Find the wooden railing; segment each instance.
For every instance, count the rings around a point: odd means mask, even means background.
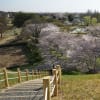
[[[14,84],[13,83],[17,84],[15,83],[21,83],[23,81],[27,81],[32,79],[41,78],[48,75],[48,71],[46,71],[32,70],[30,73],[28,69],[27,69],[24,71],[22,71],[18,68],[16,72],[12,72],[8,71],[5,67],[2,72],[0,74],[0,88],[5,88],[10,86]]]
[[[54,67],[56,68],[52,70],[53,74],[53,76],[52,77],[48,76],[44,78],[43,79],[43,84],[44,94],[45,100],[51,100],[51,97],[54,96],[58,96],[58,89],[60,89],[61,83],[61,67],[62,66],[58,65]]]

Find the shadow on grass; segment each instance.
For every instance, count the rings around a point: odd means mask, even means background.
[[[11,71],[17,71],[17,70],[19,67],[21,71],[25,71],[27,69],[30,71],[34,70],[35,68],[36,70],[36,66],[37,66],[41,63],[28,64],[30,63],[24,65],[18,66],[18,65],[8,68],[7,69]]]
[[[78,71],[62,71],[62,74],[65,75],[80,75],[85,74]]]
[[[92,75],[99,74],[99,72],[86,72],[74,71],[62,71],[62,74],[65,75]]]

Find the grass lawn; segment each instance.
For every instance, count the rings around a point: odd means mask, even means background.
[[[97,74],[93,75],[63,75],[62,78],[62,85],[61,92],[59,96],[52,99],[53,100],[100,100],[100,74]]]

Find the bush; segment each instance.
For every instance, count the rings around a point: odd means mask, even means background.
[[[43,60],[41,56],[41,53],[39,49],[36,45],[28,44],[27,45],[24,49],[26,55],[28,59],[29,64],[33,65],[35,63],[39,63]]]

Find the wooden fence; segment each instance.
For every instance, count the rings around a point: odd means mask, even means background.
[[[45,76],[48,75],[48,72],[46,71],[32,70],[31,72],[27,69],[24,71],[22,71],[18,68],[16,72],[9,72],[5,67],[2,72],[0,74],[0,88],[3,87],[1,88],[9,87],[11,84],[10,83],[13,79],[14,83],[16,79],[17,82],[15,83],[21,83],[23,80],[22,80],[23,78],[25,82],[26,81],[29,81],[27,80],[33,79],[40,78]],[[2,86],[3,84],[5,86]],[[2,82],[2,85],[1,84]]]
[[[58,96],[58,89],[62,88],[60,87],[61,85],[61,67],[62,66],[58,65],[54,67],[56,68],[52,70],[53,74],[53,76],[51,78],[48,76],[43,79],[43,83],[44,93],[45,100],[51,100],[51,97],[54,96]]]
[[[62,66],[59,65],[55,66],[54,70],[53,68],[52,71],[53,75],[51,76],[46,76],[49,75],[48,71],[41,71],[41,72],[38,70],[31,70],[31,72],[27,69],[24,71],[22,71],[18,68],[16,72],[10,72],[5,68],[4,68],[2,73],[0,73],[0,85],[0,87],[2,82],[5,86],[3,87],[9,87],[10,85],[10,81],[13,80],[17,80],[17,83],[21,83],[23,78],[26,80],[24,81],[27,81],[31,79],[41,78],[44,77],[43,80],[43,84],[44,94],[45,100],[51,100],[51,97],[54,96],[58,96],[58,91],[61,87],[60,88],[61,84],[61,67]],[[3,78],[1,78],[2,75]],[[12,77],[11,75],[12,73]]]

